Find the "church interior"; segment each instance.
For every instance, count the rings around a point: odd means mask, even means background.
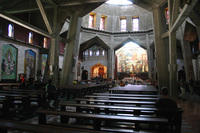
[[[199,123],[200,119],[200,21],[200,0],[0,0],[0,62],[1,66],[0,73],[0,133],[200,133]]]

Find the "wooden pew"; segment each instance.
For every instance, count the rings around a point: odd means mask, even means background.
[[[119,87],[115,87],[111,89],[109,89],[110,94],[111,93],[115,93],[128,94],[155,94],[153,95],[158,94],[158,90],[153,86],[149,85],[127,85],[123,87],[117,86]]]
[[[129,106],[122,106],[108,105],[92,104],[79,104],[69,103],[65,101],[61,101],[63,102],[60,102],[61,109],[62,111],[66,111],[66,107],[74,107],[76,108],[76,112],[81,112],[87,110],[85,111],[91,110],[95,113],[100,114],[98,113],[103,112],[107,114],[111,114],[115,113],[116,114],[121,113],[126,114],[126,113],[135,115],[139,115],[143,114],[148,115],[156,114],[157,108],[153,107],[141,107],[131,106],[133,107]],[[102,109],[104,110],[101,110]]]
[[[66,86],[66,87],[62,89],[62,90],[66,91],[64,92],[69,100],[71,98],[83,97],[84,95],[91,94],[95,92],[99,92],[104,91],[108,88],[107,85],[108,84],[80,84],[76,85]]]
[[[159,97],[159,95],[155,95],[141,94],[124,94],[112,93],[114,94],[108,93],[93,93],[93,95],[97,95],[98,97],[98,95],[103,96],[115,96],[128,97],[156,97],[154,98]]]
[[[95,114],[81,113],[73,112],[59,111],[43,110],[39,110],[37,111],[39,114],[39,123],[41,124],[45,124],[47,123],[46,116],[49,115],[60,115],[61,117],[61,122],[65,122],[67,120],[63,120],[63,117],[74,118],[76,118],[80,119],[80,118],[93,120],[93,126],[95,130],[100,130],[101,128],[101,122],[104,121],[126,122],[130,122],[135,124],[135,130],[138,131],[140,127],[139,128],[139,124],[143,123],[145,124],[162,125],[170,125],[173,123],[169,123],[167,119],[163,118],[151,118],[145,117],[127,116],[109,115]]]
[[[6,88],[4,89],[15,88],[19,88],[20,84],[21,83],[0,83],[0,88],[4,88],[2,89]]]
[[[99,131],[83,129],[69,128],[64,127],[60,127],[49,125],[34,124],[30,124],[17,121],[4,120],[0,120],[0,133],[8,133],[8,129],[24,131],[27,131],[33,133],[107,133],[104,131],[105,132]]]
[[[93,99],[91,98],[96,99],[106,99],[113,100],[111,99],[116,100],[136,100],[151,101],[155,101],[159,99],[160,98],[150,97],[128,97],[114,96],[98,96],[90,95],[86,95],[85,98],[89,98]]]
[[[96,105],[96,103],[103,103],[108,105],[108,104],[112,105],[117,104],[123,104],[125,106],[132,105],[130,106],[137,105],[135,106],[147,105],[151,105],[155,106],[156,102],[154,101],[142,101],[134,100],[136,101],[130,100],[132,101],[128,100],[111,100],[95,99],[91,99],[81,98],[77,98],[74,100],[78,102],[76,103],[81,103],[81,101],[85,101],[86,103],[90,103],[90,105],[93,101]]]

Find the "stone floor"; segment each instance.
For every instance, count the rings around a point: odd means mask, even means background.
[[[191,95],[189,96],[188,96],[187,100],[179,100],[177,101],[180,107],[182,107],[184,111],[183,114],[182,119],[183,117],[182,128],[182,133],[200,133],[200,101],[199,103],[200,97],[196,95]]]

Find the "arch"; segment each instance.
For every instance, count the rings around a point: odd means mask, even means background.
[[[81,44],[80,45],[80,52],[84,51],[89,48],[93,46],[95,44],[97,44],[101,46],[105,49],[109,49],[110,48],[109,45],[108,45],[101,39],[97,36],[95,36],[95,37],[86,41]]]
[[[120,43],[112,49],[116,50],[115,51],[124,46],[125,44],[129,42],[133,42],[137,44],[144,49],[148,49],[147,48],[141,45],[139,44],[141,43],[137,43],[139,42],[132,40],[134,39],[128,38],[126,40]]]
[[[91,67],[91,79],[98,77],[101,78],[105,78],[103,79],[107,78],[107,67],[103,65],[100,63],[96,64]]]

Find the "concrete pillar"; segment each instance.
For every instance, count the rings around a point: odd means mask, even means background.
[[[80,34],[81,22],[82,19],[75,13],[71,16],[70,21],[70,23],[67,38],[68,42],[65,47],[65,49],[63,63],[61,79],[61,87],[65,87],[67,85],[71,85],[74,79],[75,69],[77,60],[77,56],[79,49],[79,38]]]
[[[147,33],[146,36],[146,42],[147,50],[146,48],[147,53],[148,65],[148,77],[151,78],[152,78],[151,75],[152,75],[151,72],[152,68],[151,63],[153,59],[151,55],[152,55],[150,47],[149,39],[149,35]]]
[[[58,34],[54,34],[57,36],[53,36],[51,39],[51,44],[49,56],[50,60],[49,58],[49,73],[51,80],[52,78],[54,82],[57,86],[58,85],[58,81],[59,65],[59,33],[56,33]]]
[[[113,49],[108,49],[108,55],[107,59],[108,57],[108,62],[107,75],[108,78],[112,78],[112,59],[113,61],[112,57],[113,53]]]
[[[46,80],[50,78],[51,78],[56,86],[60,85],[59,84],[58,78],[59,76],[59,38],[60,40],[59,35],[60,31],[62,27],[62,22],[64,18],[65,20],[65,17],[60,17],[60,18],[58,17],[59,11],[59,10],[56,6],[54,9],[53,19],[53,23],[51,36],[50,41],[51,41],[49,50],[47,62],[45,70],[45,75],[44,80]]]
[[[169,32],[169,64],[168,66],[170,78],[169,77],[170,83],[170,96],[177,96],[177,55],[176,40],[176,32]]]
[[[154,32],[155,40],[154,38],[155,44],[155,56],[156,60],[157,76],[158,86],[160,87],[164,86],[168,86],[168,84],[169,83],[165,82],[169,80],[168,75],[169,75],[168,70],[168,66],[167,68],[168,63],[167,62],[169,61],[166,61],[166,51],[165,53],[166,49],[165,48],[163,39],[161,38],[162,30],[161,16],[161,12],[159,7],[155,7],[154,9],[153,7],[153,14],[154,28]]]
[[[190,44],[189,42],[184,40],[184,31],[186,22],[185,24],[184,22],[180,28],[181,28],[181,33],[183,33],[181,37],[181,47],[184,61],[184,65],[186,76],[186,81],[189,81],[191,77],[193,80],[194,78],[194,73],[193,69],[192,56]]]

